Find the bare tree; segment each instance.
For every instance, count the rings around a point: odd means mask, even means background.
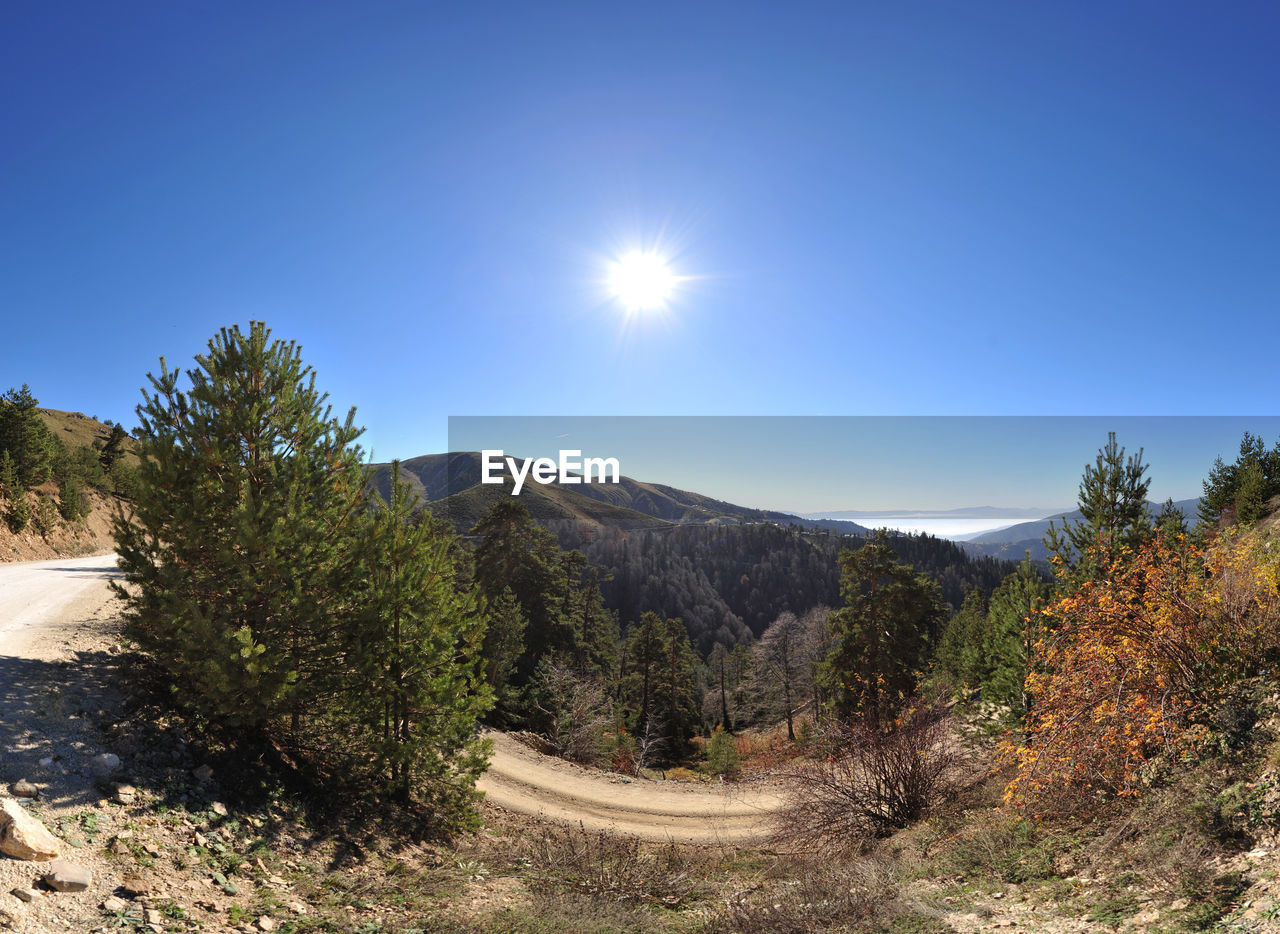
[[[597,765],[600,758],[603,737],[612,727],[612,708],[600,676],[583,674],[568,666],[545,660],[539,667],[536,684],[530,693],[533,708],[537,711],[541,731],[558,756],[584,764]]]
[[[821,643],[820,634],[825,636],[825,611],[810,611],[803,619],[790,612],[784,612],[766,629],[753,651],[753,670],[757,691],[767,709],[785,716],[789,740],[795,741],[794,714],[799,703],[809,699],[813,690],[816,652]]]

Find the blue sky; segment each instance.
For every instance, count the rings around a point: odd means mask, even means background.
[[[444,449],[449,415],[1268,414],[1278,410],[1272,352],[1280,287],[1280,7],[1267,3],[560,4],[11,2],[0,8],[0,212],[0,384],[29,383],[43,404],[126,422],[159,355],[185,364],[221,325],[260,319],[301,346],[339,407],[354,405],[378,460]],[[628,316],[600,282],[612,254],[661,247],[684,282],[666,312]],[[1072,460],[1074,475],[1096,442]]]

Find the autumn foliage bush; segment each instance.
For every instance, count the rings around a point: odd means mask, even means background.
[[[1003,752],[1015,771],[1005,793],[1007,803],[1040,814],[1070,812],[1102,799],[1137,795],[1150,776],[1155,757],[1190,756],[1209,727],[1215,707],[1229,695],[1232,683],[1274,661],[1280,601],[1277,597],[1277,562],[1269,543],[1256,533],[1229,531],[1202,548],[1179,536],[1157,534],[1134,552],[1124,547],[1096,560],[1097,572],[1084,581],[1063,582],[1062,595],[1027,624],[1038,632],[1026,685],[1032,701],[1023,742],[1006,741]]]

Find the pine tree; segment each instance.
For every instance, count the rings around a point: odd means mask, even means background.
[[[127,632],[171,677],[177,698],[194,712],[238,735],[260,735],[286,721],[296,735],[308,715],[323,719],[328,697],[322,689],[341,661],[340,626],[351,610],[353,535],[364,506],[364,476],[352,410],[342,422],[333,416],[296,344],[271,339],[266,325],[253,321],[249,333],[224,328],[186,374],[191,388],[179,390],[180,373],[164,363],[138,409],[139,477],[132,518],[118,512],[112,525],[128,587],[116,587],[126,606]]]
[[[830,615],[830,624],[835,643],[819,670],[830,704],[838,717],[849,719],[858,717],[878,727],[891,723],[901,703],[914,691],[927,648],[935,641],[945,616],[937,584],[905,564],[898,563],[892,550],[881,537],[857,550],[841,552],[841,587],[846,605]]]
[[[118,424],[114,424],[98,455],[101,466],[104,472],[109,472],[124,452],[124,442],[129,437],[124,428]]]
[[[9,498],[15,497],[22,490],[18,481],[16,465],[8,450],[0,450],[0,493]]]
[[[1147,503],[1150,478],[1143,477],[1148,467],[1142,461],[1143,450],[1126,458],[1125,449],[1117,445],[1115,433],[1109,432],[1106,446],[1099,450],[1094,465],[1086,465],[1078,494],[1078,506],[1084,518],[1078,522],[1064,522],[1061,530],[1051,522],[1045,543],[1050,552],[1064,565],[1086,576],[1100,563],[1106,564],[1119,553],[1122,547],[1136,548],[1151,535],[1151,523]]]
[[[25,383],[21,389],[9,389],[0,399],[0,451],[7,451],[12,458],[18,483],[21,488],[29,489],[44,482],[51,476],[55,451],[55,439],[38,412],[38,401]]]
[[[1046,604],[1052,592],[1051,586],[1033,566],[1028,554],[1014,574],[1009,575],[991,595],[984,638],[980,650],[984,663],[981,685],[984,700],[1007,705],[1020,715],[1025,713],[1029,706],[1029,696],[1024,689],[1033,647],[1040,635],[1040,612]]]
[[[10,503],[6,518],[6,522],[12,532],[18,533],[26,529],[32,517],[32,511],[25,492],[20,488],[9,494]]]
[[[475,586],[460,584],[461,573],[455,559],[454,536],[425,513],[413,521],[414,506],[394,464],[390,502],[380,504],[365,524],[359,550],[365,573],[346,671],[351,672],[349,689],[341,695],[353,707],[377,754],[373,767],[381,785],[399,799],[426,798],[444,815],[469,815],[475,780],[485,767],[488,746],[474,735],[475,722],[490,706],[493,698],[481,672],[484,620]]]
[[[72,476],[63,481],[60,492],[58,509],[63,519],[73,523],[89,513],[89,503],[79,478]]]

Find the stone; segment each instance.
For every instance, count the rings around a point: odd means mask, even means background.
[[[15,799],[0,799],[0,852],[18,859],[32,861],[42,861],[56,859],[61,849],[61,844],[39,821],[27,813]]]
[[[41,879],[45,884],[59,892],[73,892],[84,891],[92,882],[93,877],[90,870],[77,864],[61,859],[57,859],[46,864]]]
[[[112,841],[108,847],[109,851],[117,855],[124,856],[130,853],[129,848],[125,842],[117,838]]]
[[[14,888],[11,894],[21,900],[30,903],[42,897],[42,893],[32,888]]]
[[[90,769],[95,775],[104,776],[108,776],[117,772],[121,767],[121,761],[119,757],[113,753],[107,752],[95,756],[90,762]]]
[[[26,780],[18,780],[10,785],[10,793],[16,798],[28,798],[33,799],[39,797],[39,792],[38,787]]]
[[[116,783],[114,798],[117,803],[124,804],[130,804],[135,801],[137,793],[137,789],[130,784]]]
[[[136,873],[128,873],[123,877],[120,888],[128,895],[135,897],[148,895],[153,889],[152,883],[145,877]]]
[[[144,912],[144,922],[150,925],[158,925],[163,923],[163,916],[160,911],[153,909],[146,909]]]
[[[115,895],[108,897],[101,905],[102,909],[110,913],[115,913],[125,911],[129,907],[129,903],[125,900]]]
[[[258,928],[262,931],[274,931],[277,926],[277,922],[269,916],[264,915],[258,918],[257,923]]]
[[[211,805],[211,810],[216,814],[224,817],[228,815],[228,810],[225,804],[221,802],[213,802]]]
[[[213,774],[213,770],[209,765],[205,764],[193,770],[192,774],[200,784],[206,784],[211,781]]]

